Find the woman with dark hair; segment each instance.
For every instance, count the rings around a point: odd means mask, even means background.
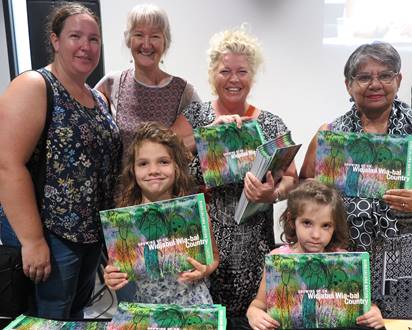
[[[99,210],[113,207],[112,193],[118,170],[121,146],[119,132],[109,113],[106,101],[101,94],[87,85],[86,80],[98,64],[101,46],[100,24],[95,14],[79,3],[64,3],[54,9],[50,17],[50,42],[54,59],[49,65],[36,71],[28,71],[15,78],[0,99],[0,195],[1,240],[5,245],[21,246],[24,273],[35,282],[35,304],[33,312],[37,316],[57,319],[82,318],[84,309],[93,291],[97,266],[100,258],[102,241]]]

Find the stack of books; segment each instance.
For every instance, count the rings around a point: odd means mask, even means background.
[[[123,302],[119,304],[118,309],[112,320],[108,325],[108,330],[134,329],[136,330],[159,329],[171,329],[194,330],[210,329],[211,330],[226,330],[226,308],[220,305],[194,305],[188,306],[160,304],[150,304],[128,303]]]
[[[17,318],[4,329],[7,330],[81,330],[123,330],[127,329],[140,330],[161,330],[165,329],[182,330],[226,330],[226,308],[220,305],[206,305],[208,304],[185,306],[169,304],[151,304],[129,303],[121,302],[118,307],[117,311],[110,322],[106,321],[101,322],[93,320],[71,321],[63,321],[51,320],[22,315]]]
[[[256,157],[251,167],[250,172],[256,176],[259,180],[263,181],[268,171],[271,171],[274,178],[275,183],[280,180],[284,172],[290,165],[301,146],[301,144],[296,145],[292,140],[290,130],[285,133],[259,146],[256,150]],[[235,220],[238,224],[241,223],[254,214],[260,211],[263,211],[271,206],[271,204],[249,202],[243,191],[235,212]]]

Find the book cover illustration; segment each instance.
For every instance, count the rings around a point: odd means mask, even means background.
[[[369,310],[371,302],[370,297],[370,273],[369,256],[367,252],[341,252],[337,253],[287,254],[266,255],[265,259],[266,279],[266,295],[268,312],[271,317],[279,321],[282,329],[325,328],[329,329],[338,328],[348,328],[356,325],[356,318]]]
[[[412,153],[412,136],[389,135],[366,133],[351,133],[324,131],[319,131],[316,158],[315,176],[320,181],[327,184],[333,184],[347,196],[373,198],[381,198],[388,189],[412,188],[412,167],[411,163]]]
[[[94,321],[60,321],[34,317],[24,315],[20,315],[3,330],[103,330],[107,329],[108,322]]]
[[[281,178],[283,173],[290,165],[301,146],[301,144],[295,145],[291,137],[290,131],[287,132],[263,144],[256,149],[256,157],[250,170],[259,180],[264,181],[266,174],[269,170],[271,171],[275,182],[278,182]],[[265,210],[272,206],[272,204],[262,203],[255,203],[249,202],[243,191],[235,211],[235,221],[239,224],[243,222],[257,212]]]
[[[112,320],[108,325],[108,330],[124,330],[128,329],[139,330],[171,329],[178,330],[226,330],[226,312],[225,307],[218,305],[195,305],[187,306],[159,304],[145,304],[121,302]]]
[[[207,187],[214,187],[236,182],[240,182],[244,177],[246,172],[250,170],[252,164],[255,158],[256,148],[264,142],[263,134],[259,125],[255,120],[243,122],[241,128],[237,128],[236,123],[230,123],[206,127],[196,128],[194,131],[194,135],[204,180]]]
[[[175,274],[194,268],[187,260],[188,255],[203,264],[209,264],[213,262],[213,254],[206,206],[203,193],[164,201],[108,210],[100,211],[100,215],[109,258],[114,261],[114,265],[120,268],[122,272],[126,272],[130,281],[145,277],[156,279],[169,274]]]

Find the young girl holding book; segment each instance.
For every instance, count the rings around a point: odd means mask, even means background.
[[[282,235],[282,240],[286,240],[287,244],[273,250],[271,254],[314,253],[335,252],[346,252],[345,248],[348,240],[348,230],[343,202],[335,189],[316,181],[312,180],[303,183],[288,194],[287,208],[280,218],[284,231]],[[265,271],[256,297],[251,303],[247,312],[249,323],[253,330],[266,330],[279,328],[281,324],[267,314],[266,297],[266,276]],[[384,327],[383,319],[380,310],[376,305],[372,305],[371,310],[356,319],[358,325],[378,329]]]
[[[165,200],[186,195],[192,190],[191,181],[188,171],[188,165],[191,155],[177,136],[170,130],[157,123],[149,122],[141,125],[137,132],[131,145],[128,150],[128,157],[123,170],[121,180],[122,192],[117,201],[117,207],[122,207]],[[219,257],[214,237],[211,231],[214,261],[211,265],[204,265],[189,257],[187,261],[193,265],[195,270],[181,273],[178,277],[167,276],[158,280],[142,279],[128,285],[128,291],[133,290],[133,301],[143,303],[160,303],[169,304],[173,303],[185,305],[204,303],[212,303],[212,299],[206,285],[205,280],[217,267],[219,263]],[[104,276],[106,285],[111,289],[118,290],[128,284],[127,274],[120,271],[118,267],[113,266],[110,261],[106,267]]]

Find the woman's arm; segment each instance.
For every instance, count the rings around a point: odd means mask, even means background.
[[[308,147],[301,169],[299,176],[299,178],[303,180],[309,178],[314,178],[315,174],[316,151],[317,147],[317,132],[316,134],[312,139]],[[320,131],[327,130],[328,128],[328,124],[324,124],[319,128],[318,132]]]
[[[31,156],[40,137],[45,124],[47,102],[45,81],[39,73],[31,71],[23,74],[14,79],[0,98],[0,201],[7,217],[22,246],[23,269],[25,274],[35,281],[45,281],[51,272],[49,248],[43,235],[42,225],[37,206],[32,179],[26,165]]]

